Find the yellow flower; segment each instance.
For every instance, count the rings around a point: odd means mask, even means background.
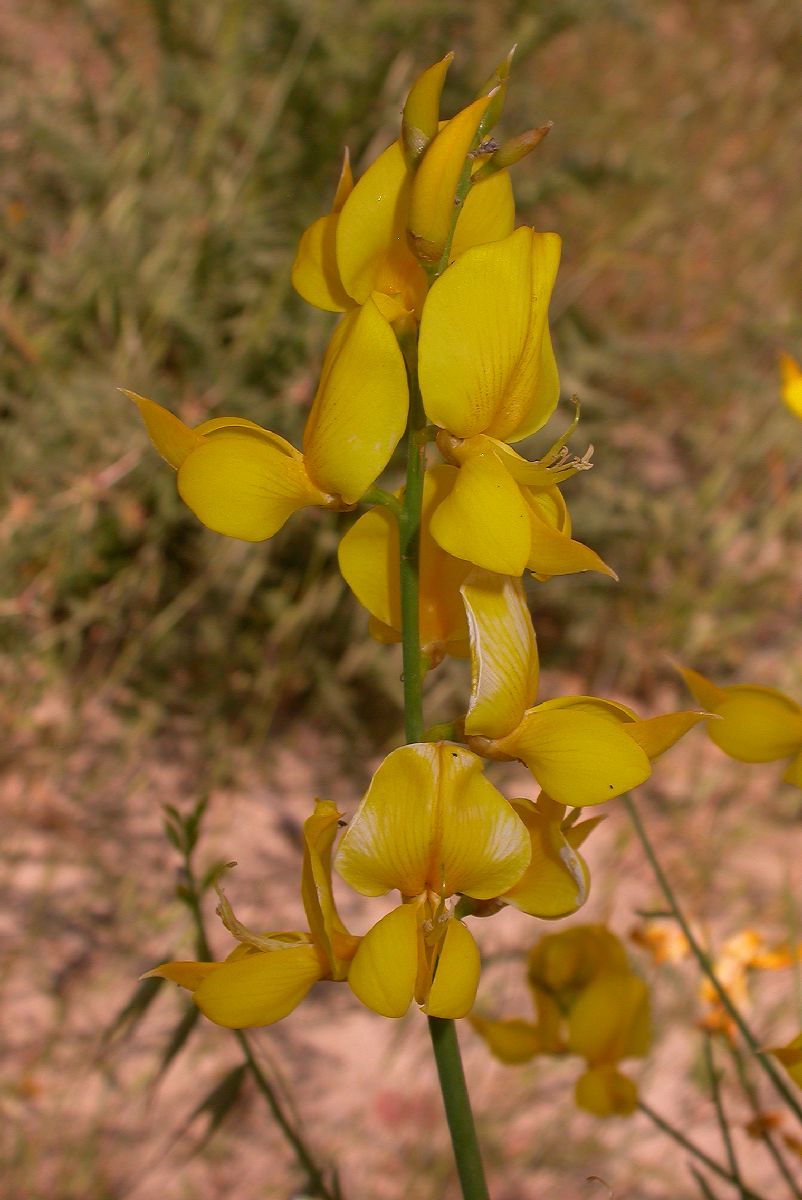
[[[421,646],[431,665],[436,665],[446,653],[463,659],[468,656],[468,629],[460,589],[471,568],[471,564],[448,555],[434,540],[430,530],[431,514],[452,485],[457,469],[442,463],[425,473],[421,516],[419,562],[419,626]],[[395,516],[385,508],[378,507],[361,516],[341,540],[338,553],[341,572],[356,597],[371,615],[370,632],[379,641],[389,643],[401,641],[401,622],[398,525]]]
[[[786,782],[802,788],[802,707],[780,691],[756,685],[742,684],[721,688],[694,670],[678,668],[688,688],[701,704],[720,719],[708,722],[707,731],[710,739],[728,755],[739,761],[755,763],[792,758],[782,778]]]
[[[189,989],[197,1006],[212,1022],[232,1028],[265,1025],[279,1021],[294,1009],[318,980],[344,980],[359,941],[346,930],[337,913],[331,887],[331,853],[341,815],[332,802],[317,801],[313,815],[304,823],[304,855],[301,889],[309,930],[259,934],[251,933],[237,919],[221,891],[219,912],[226,927],[240,943],[224,962],[168,962],[153,969],[145,977],[160,976]]]
[[[510,803],[528,829],[531,845],[531,858],[529,866],[515,885],[498,899],[531,915],[546,919],[557,919],[574,913],[586,902],[590,891],[590,873],[579,847],[605,817],[597,816],[580,823],[573,823],[567,815],[566,806],[558,803],[542,791],[536,802],[522,798],[511,799]]]
[[[785,1068],[792,1081],[802,1088],[802,1032],[784,1046],[767,1048],[766,1052],[772,1054]]]
[[[380,896],[396,888],[401,894],[401,904],[376,923],[362,939],[349,973],[349,986],[366,1006],[387,1017],[402,1017],[414,999],[428,1015],[454,1018],[466,1015],[473,1005],[480,969],[478,948],[466,926],[453,915],[453,897],[462,894],[482,901],[506,892],[520,877],[529,863],[530,845],[526,829],[508,802],[483,776],[481,760],[460,746],[444,742],[408,745],[391,753],[378,769],[340,845],[335,862],[336,869],[355,890],[366,896]]]
[[[690,712],[672,713],[641,721],[627,707],[594,697],[572,696],[535,704],[538,681],[538,659],[535,635],[520,580],[476,570],[462,587],[471,638],[472,692],[464,730],[469,747],[484,756],[504,760],[517,759],[525,763],[543,789],[557,804],[578,807],[602,803],[642,783],[651,773],[650,760],[667,749],[705,714]]]
[[[320,384],[305,427],[302,454],[278,435],[239,417],[214,418],[193,430],[155,402],[126,391],[137,404],[153,444],[178,474],[178,490],[186,504],[205,525],[217,532],[249,541],[260,541],[273,536],[293,512],[308,505],[339,509],[351,507],[373,483],[389,460],[406,426],[408,391],[403,357],[392,329],[374,304],[370,302],[344,318],[335,331],[324,359]]]
[[[790,355],[783,353],[780,357],[781,389],[782,398],[789,409],[796,417],[802,419],[802,368]]]
[[[456,185],[482,114],[491,100],[486,96],[441,125],[435,118],[443,74],[451,58],[447,56],[422,76],[410,94],[414,112],[405,114],[405,143],[400,139],[387,148],[354,185],[345,166],[331,212],[312,224],[302,236],[292,273],[294,287],[309,303],[329,311],[343,311],[365,303],[371,296],[389,321],[419,320],[428,285],[424,270],[409,244],[408,227],[426,244],[440,242],[444,222],[451,226]],[[460,211],[450,253],[452,259],[471,246],[508,236],[514,225],[514,205],[508,172],[504,171],[473,185]],[[419,150],[405,157],[404,143],[408,151],[415,143]]]
[[[542,938],[529,954],[528,977],[538,1018],[534,1024],[519,1019],[496,1021],[480,1017],[471,1018],[471,1024],[487,1043],[492,1053],[507,1063],[524,1062],[539,1054],[560,1055],[572,1053],[585,1058],[586,1070],[576,1083],[575,1098],[578,1106],[599,1116],[627,1115],[637,1107],[637,1091],[633,1082],[617,1070],[622,1059],[645,1056],[652,1041],[648,991],[644,982],[631,969],[623,946],[618,938],[602,925],[585,925]]]
[[[437,443],[445,458],[461,467],[451,491],[432,516],[432,533],[441,546],[454,556],[502,574],[520,575],[526,567],[541,578],[588,569],[615,575],[594,551],[570,538],[570,516],[556,484],[590,465],[588,459],[567,461],[563,437],[540,463],[529,463],[508,446],[541,429],[554,411],[559,395],[559,381],[547,323],[548,304],[559,261],[560,237],[522,227],[503,240],[465,251],[434,284],[425,303],[420,331],[419,364],[421,391],[428,418],[442,430]]]

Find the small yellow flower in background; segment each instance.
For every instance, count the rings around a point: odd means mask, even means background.
[[[783,781],[802,788],[802,707],[777,689],[744,683],[721,688],[694,670],[678,668],[689,689],[699,702],[720,719],[708,722],[707,733],[711,740],[730,757],[747,763],[759,763],[792,758],[783,776]]]
[[[302,454],[278,435],[237,416],[215,418],[192,430],[162,406],[130,392],[125,392],[137,404],[152,441],[167,462],[177,470],[178,490],[186,504],[205,525],[216,532],[253,542],[272,537],[296,510],[310,505],[344,510],[356,503],[384,469],[404,431],[408,408],[408,389],[403,357],[392,329],[372,301],[345,317],[335,331],[324,359],[320,382],[305,428]]]
[[[781,395],[789,410],[797,417],[802,419],[802,368],[790,355],[782,353],[779,361],[781,377]]]
[[[786,943],[769,947],[762,934],[747,927],[727,939],[712,959],[713,972],[737,1008],[743,1013],[750,1009],[750,976],[755,970],[781,970],[789,967],[799,955],[802,946],[795,951]],[[690,955],[690,947],[683,933],[671,923],[652,921],[637,926],[629,933],[632,940],[649,951],[655,963],[678,962]],[[699,986],[699,994],[706,1007],[699,1023],[702,1028],[734,1038],[736,1033],[736,1028],[709,979],[703,977]]]
[[[391,753],[380,766],[341,843],[335,859],[336,868],[350,886],[365,896],[381,896],[397,888],[403,901],[369,930],[362,939],[349,971],[349,986],[366,1006],[387,1017],[404,1016],[413,998],[428,1015],[453,1018],[465,1016],[473,1006],[480,970],[478,947],[466,926],[454,916],[454,898],[459,893],[478,900],[494,898],[516,884],[530,862],[530,841],[526,828],[509,803],[483,776],[481,760],[463,747],[443,742],[407,745]]]
[[[331,854],[341,815],[332,802],[317,801],[314,813],[304,823],[304,854],[301,889],[309,930],[258,934],[247,930],[237,919],[221,891],[218,912],[227,928],[240,943],[224,962],[169,962],[156,967],[144,977],[162,976],[191,991],[194,1002],[209,1019],[220,1025],[233,1028],[267,1025],[285,1018],[301,1001],[316,982],[323,980],[343,981],[360,940],[349,933],[339,918],[332,893]]]
[[[631,969],[623,946],[619,939],[602,925],[585,925],[544,937],[529,954],[528,978],[537,1014],[534,1025],[520,1019],[499,1021],[473,1016],[470,1022],[487,1043],[492,1053],[507,1063],[525,1062],[538,1055],[576,1054],[585,1059],[586,1069],[577,1082],[574,1095],[578,1106],[598,1116],[629,1115],[637,1106],[637,1091],[633,1081],[618,1070],[622,1059],[645,1056],[651,1044],[651,1024],[648,991],[645,982]]]
[[[468,658],[468,628],[460,589],[471,569],[471,564],[447,554],[432,537],[430,526],[432,513],[449,491],[458,472],[454,466],[440,464],[426,471],[424,478],[419,551],[419,624],[421,647],[433,667],[447,654],[461,658]],[[338,555],[341,573],[358,600],[371,613],[370,632],[380,642],[391,643],[401,641],[401,617],[398,525],[395,516],[383,507],[376,507],[359,518],[341,540]]]
[[[802,1032],[784,1046],[767,1048],[766,1053],[771,1053],[785,1068],[792,1081],[802,1088]]]
[[[535,704],[538,682],[538,658],[535,634],[520,580],[475,570],[462,587],[471,639],[472,693],[463,729],[469,746],[484,757],[523,761],[547,795],[559,804],[574,807],[599,804],[641,784],[651,773],[651,760],[667,749],[705,715],[697,712],[672,713],[641,721],[625,706],[593,697],[566,697]]]

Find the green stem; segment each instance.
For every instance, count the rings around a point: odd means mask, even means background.
[[[742,1197],[745,1197],[745,1189],[737,1160],[730,1130],[726,1115],[724,1111],[720,1085],[720,1078],[715,1066],[711,1038],[709,1034],[705,1032],[703,1041],[705,1065],[711,1087],[711,1095],[731,1174]]]
[[[477,1137],[465,1080],[454,1021],[429,1016],[429,1027],[443,1099],[464,1200],[489,1200]]]
[[[419,544],[427,431],[417,374],[417,346],[411,338],[401,342],[408,373],[410,404],[407,438],[407,468],[405,493],[399,518],[401,619],[405,730],[407,744],[420,742],[424,735],[422,692],[425,664],[420,645],[419,616]],[[429,1027],[454,1155],[464,1200],[489,1200],[477,1138],[453,1020],[429,1017]]]
[[[741,1088],[748,1100],[755,1119],[760,1122],[762,1116],[759,1098],[750,1077],[742,1055],[737,1046],[728,1040],[727,1047],[734,1064]],[[795,1200],[802,1200],[802,1190],[797,1183],[783,1154],[768,1128],[762,1128],[759,1135]]]
[[[632,797],[626,794],[622,798],[633,826],[649,863],[674,917],[683,933],[693,954],[703,973],[710,982],[720,1002],[736,1026],[744,1040],[756,1057],[756,1061],[794,1114],[802,1121],[802,1106],[770,1057],[762,1049],[758,1041],[715,973],[709,959],[696,938],[680,907],[670,883],[657,858],[651,842],[641,821]]]
[[[743,1186],[740,1180],[688,1138],[683,1133],[664,1118],[643,1101],[639,1101],[638,1107],[658,1128],[706,1166],[712,1172],[732,1185],[738,1187],[745,1200],[762,1200],[760,1195]]]

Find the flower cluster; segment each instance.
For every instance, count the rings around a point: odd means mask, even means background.
[[[364,1004],[385,1016],[400,1017],[414,1000],[429,1016],[462,1017],[473,1007],[480,971],[479,949],[463,918],[512,906],[543,919],[573,914],[588,897],[590,878],[580,848],[601,817],[578,821],[581,810],[614,798],[649,778],[652,762],[705,714],[681,711],[643,720],[623,705],[584,695],[537,701],[539,654],[521,580],[592,571],[615,577],[596,552],[575,539],[560,484],[590,466],[590,454],[572,458],[564,444],[577,422],[535,462],[513,448],[543,428],[557,408],[559,385],[547,314],[561,250],[557,234],[515,227],[509,168],[541,140],[544,128],[500,144],[489,133],[502,112],[510,62],[504,62],[478,97],[446,122],[438,109],[450,54],[421,75],[406,100],[400,137],[354,182],[347,154],[331,209],[303,233],[293,269],[293,284],[309,303],[342,315],[328,347],[300,449],[248,420],[220,417],[192,430],[164,408],[132,393],[153,441],[175,470],[182,499],[210,529],[246,540],[268,539],[297,510],[310,504],[341,511],[372,504],[341,540],[339,559],[342,575],[371,617],[370,632],[382,642],[403,640],[401,558],[414,554],[422,662],[431,670],[447,655],[471,658],[471,694],[466,713],[442,740],[419,738],[391,753],[380,766],[335,852],[338,812],[321,801],[306,825],[302,891],[309,931],[255,934],[241,926],[221,893],[220,916],[239,944],[224,963],[167,963],[154,971],[187,987],[210,1019],[233,1027],[268,1023],[284,1017],[318,980],[345,981]],[[553,1044],[575,1048],[589,1063],[581,1090],[587,1107],[621,1109],[629,1092],[614,1068],[619,1058],[646,1048],[645,1000],[617,951],[610,950],[602,977],[571,982],[572,1005],[552,999],[572,1030]],[[348,933],[337,915],[331,885],[331,864],[349,885],[367,898],[398,892],[398,903],[359,939]],[[506,797],[484,776],[484,760],[523,762],[540,790],[536,800]],[[410,510],[411,483],[393,493],[376,487],[405,431],[418,472],[420,508]],[[607,1032],[590,1018],[598,1000],[611,1012]]]
[[[523,1063],[537,1056],[580,1055],[585,1061],[585,1070],[575,1084],[576,1105],[598,1116],[628,1115],[637,1107],[637,1091],[633,1082],[618,1069],[622,1059],[645,1056],[651,1043],[650,1009],[647,985],[632,969],[621,941],[603,925],[582,925],[542,938],[530,952],[527,975],[536,1013],[535,1023],[519,1019],[497,1020],[474,1016],[470,1021],[496,1057],[507,1063]]]

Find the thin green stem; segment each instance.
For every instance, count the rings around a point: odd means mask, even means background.
[[[802,1122],[802,1106],[770,1057],[762,1049],[760,1044],[715,973],[708,957],[696,938],[676,898],[674,891],[657,858],[631,795],[623,795],[623,800],[632,824],[658,883],[674,917],[687,940],[688,944],[704,975],[709,980],[725,1010],[733,1021],[746,1043],[756,1056],[756,1061],[794,1114]]]
[[[309,1195],[317,1200],[342,1200],[336,1177],[332,1189],[327,1186],[323,1171],[316,1163],[304,1141],[286,1113],[274,1089],[255,1057],[246,1036],[242,1030],[233,1030],[234,1034],[241,1048],[247,1065],[257,1088],[265,1100],[273,1118],[293,1151],[299,1164],[306,1176],[305,1184]],[[191,914],[195,928],[196,951],[200,961],[210,961],[213,956],[207,937],[201,902],[200,891],[194,871],[191,851],[184,850],[184,878],[183,899]]]
[[[748,1188],[744,1188],[741,1182],[725,1167],[709,1155],[674,1126],[643,1101],[639,1101],[638,1107],[658,1128],[702,1163],[712,1172],[732,1185],[740,1188],[744,1200],[764,1200],[761,1196]]]
[[[429,1016],[429,1027],[448,1124],[455,1153],[458,1172],[464,1200],[488,1200],[489,1195],[485,1181],[479,1146],[467,1091],[454,1021]]]
[[[768,1128],[761,1128],[759,1136],[787,1185],[795,1200],[802,1200],[802,1189],[796,1181],[785,1157]],[[727,1046],[733,1061],[741,1088],[748,1100],[755,1119],[760,1123],[762,1115],[759,1097],[750,1077],[743,1056],[737,1047],[728,1039]]]
[[[710,1034],[704,1033],[703,1044],[705,1063],[711,1090],[711,1094],[724,1147],[731,1174],[742,1197],[745,1195],[745,1187],[742,1180],[733,1142],[721,1095],[720,1077],[715,1065]]]

